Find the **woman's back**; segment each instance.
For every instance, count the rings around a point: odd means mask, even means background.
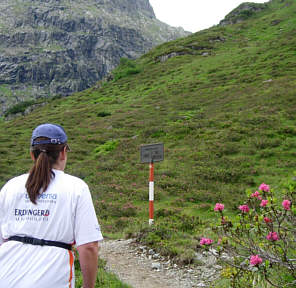
[[[98,248],[98,242],[103,239],[97,219],[89,190],[87,184],[79,178],[63,173],[66,166],[68,152],[70,149],[67,143],[68,138],[64,129],[56,124],[45,123],[38,126],[32,131],[30,154],[34,163],[28,174],[13,178],[3,187],[0,194],[0,288],[59,288],[74,287],[74,255],[71,248],[74,243],[79,254],[79,260],[83,277],[83,286],[90,288],[94,288],[97,274]]]
[[[0,201],[2,225],[1,233],[3,238],[7,239],[12,236],[24,236],[72,244],[82,245],[89,242],[96,241],[101,238],[99,226],[97,223],[88,186],[80,179],[67,174],[62,171],[52,169],[55,175],[45,192],[41,193],[36,200],[37,206],[31,202],[26,191],[25,184],[29,174],[23,175],[12,179],[4,186],[0,194]],[[10,288],[25,287],[57,288],[68,287],[71,282],[74,288],[74,270],[73,266],[74,258],[72,251],[57,247],[32,245],[14,241],[7,241],[0,248],[0,258],[10,259],[4,263],[0,261],[0,287]]]

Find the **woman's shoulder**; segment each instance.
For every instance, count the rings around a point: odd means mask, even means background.
[[[2,192],[12,188],[15,190],[19,188],[25,187],[24,186],[27,180],[28,176],[28,174],[23,174],[12,178],[6,182],[6,183],[2,188],[1,190]]]
[[[4,188],[5,186],[16,185],[22,184],[27,181],[28,175],[28,173],[24,174],[21,175],[17,176],[16,176],[7,181],[5,185],[4,184]]]
[[[67,183],[69,180],[69,182],[74,184],[76,187],[76,185],[82,187],[88,187],[88,186],[85,181],[80,178],[76,176],[71,175],[66,173],[64,173],[64,177],[67,179]]]

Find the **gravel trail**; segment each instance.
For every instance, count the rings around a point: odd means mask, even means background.
[[[121,281],[130,285],[134,288],[182,288],[205,287],[209,287],[211,282],[217,279],[221,267],[216,264],[215,257],[211,256],[207,256],[199,260],[205,260],[205,265],[190,267],[180,267],[173,263],[168,259],[161,256],[151,249],[140,245],[132,239],[126,240],[106,240],[101,244],[100,257],[107,262],[106,266],[107,270],[115,274]]]

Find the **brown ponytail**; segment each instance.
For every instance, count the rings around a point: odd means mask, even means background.
[[[55,176],[54,172],[52,171],[52,167],[57,161],[60,153],[66,145],[64,144],[43,144],[39,145],[36,145],[31,148],[35,159],[33,167],[30,169],[28,178],[25,186],[27,190],[28,195],[32,203],[36,204],[37,198],[41,193],[46,191],[51,181]],[[48,138],[41,137],[37,140],[43,140]]]

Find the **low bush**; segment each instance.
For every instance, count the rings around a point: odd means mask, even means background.
[[[100,111],[102,112],[98,112],[97,115],[99,117],[104,117],[111,116],[111,113],[110,112]]]
[[[24,113],[27,108],[35,103],[34,101],[25,101],[23,102],[17,103],[17,104],[9,108],[5,113],[5,117],[9,116],[8,115],[20,113]]]
[[[105,155],[112,151],[118,146],[119,142],[120,141],[114,140],[110,140],[95,148],[94,153],[97,155]]]
[[[122,58],[121,57],[119,66],[115,69],[114,69],[112,73],[115,81],[128,76],[130,75],[137,74],[141,72],[141,69],[139,65],[134,61],[130,59],[126,58]]]
[[[220,203],[216,203],[214,210],[220,214],[220,223],[214,229],[217,233],[218,240],[217,249],[221,255],[227,255],[225,262],[228,265],[221,275],[231,279],[231,287],[296,287],[296,230],[295,226],[296,222],[296,207],[293,206],[296,199],[296,180],[288,182],[285,186],[286,190],[281,196],[281,200],[277,198],[275,192],[266,184],[262,183],[256,192],[247,191],[247,198],[245,202],[238,207],[239,213],[237,217],[233,220],[228,219],[224,213],[224,204]],[[206,238],[201,238],[210,240],[201,243],[206,249],[213,245],[213,240]],[[268,283],[269,286],[264,285]]]

